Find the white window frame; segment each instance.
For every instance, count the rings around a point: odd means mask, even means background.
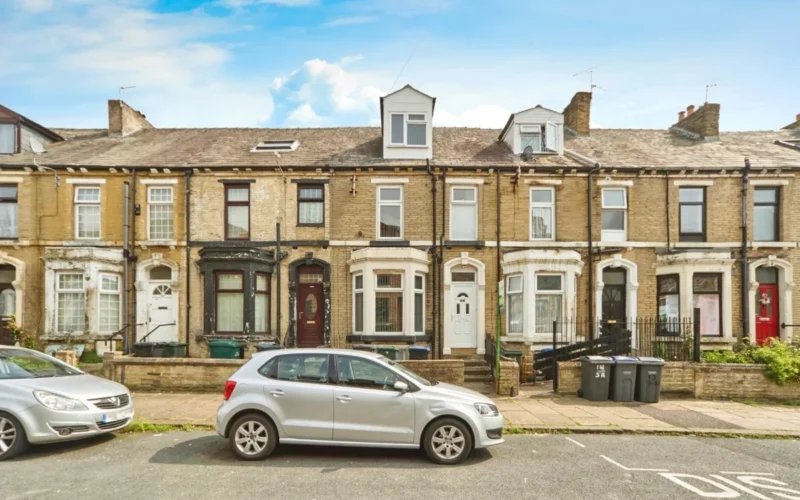
[[[424,334],[425,328],[425,275],[421,273],[414,273],[414,301],[413,305],[414,313],[414,317],[413,332],[419,334]],[[417,331],[416,324],[416,301],[418,295],[422,297],[421,305],[422,328]],[[416,285],[417,278],[420,278],[422,284],[420,289]]]
[[[533,153],[540,153],[544,152],[544,149],[542,129],[541,125],[536,124],[534,125],[520,125],[519,131],[520,135],[520,152],[524,152],[523,140],[523,136],[531,135],[532,136],[539,136],[539,149],[533,148]]]
[[[404,189],[402,185],[377,185],[376,208],[376,240],[403,240],[404,234]],[[381,206],[400,206],[400,237],[393,237],[381,236],[380,228]],[[381,201],[381,192],[385,189],[399,189],[400,193],[400,200],[396,201]]]
[[[365,316],[366,314],[366,299],[364,283],[364,274],[361,272],[352,274],[353,286],[352,320],[353,333],[363,333],[365,328],[366,320]],[[361,320],[362,324],[362,329],[357,329],[356,312],[356,302],[355,298],[359,293],[362,298],[362,310],[361,312],[362,316]],[[357,287],[356,283],[359,276],[361,279],[361,288]]]
[[[559,128],[557,123],[547,121],[545,125],[545,133],[544,137],[545,141],[545,144],[543,144],[543,152],[558,153],[559,149]]]
[[[13,140],[12,151],[0,151],[0,155],[10,155],[18,153],[20,148],[19,139],[19,135],[18,126],[14,123],[0,123],[0,126],[9,127],[11,128],[11,136]]]
[[[75,186],[74,195],[74,202],[75,212],[74,216],[75,234],[75,238],[79,240],[97,240],[102,238],[102,210],[101,206],[102,198],[102,192],[99,186],[79,186]],[[95,237],[80,236],[79,217],[80,208],[85,206],[96,206],[100,207],[98,214],[99,235]],[[85,190],[90,191],[96,191],[98,194],[97,201],[91,201],[79,200],[79,193]]]
[[[534,281],[533,285],[534,289],[534,297],[532,305],[534,314],[534,334],[551,333],[552,328],[548,327],[548,332],[537,332],[536,327],[539,323],[538,318],[535,317],[536,309],[536,299],[538,295],[557,295],[561,296],[561,316],[560,321],[563,323],[565,316],[566,295],[565,284],[565,273],[543,272],[536,272],[534,276]],[[538,286],[538,277],[551,277],[555,276],[560,278],[560,290],[540,290]]]
[[[525,304],[524,275],[520,273],[506,275],[506,296],[505,300],[506,332],[506,336],[522,336],[525,332]],[[510,295],[520,295],[522,300],[523,308],[521,319],[520,331],[516,332],[511,332],[510,323],[511,323],[510,306]],[[519,278],[519,290],[512,290],[511,285],[511,281],[515,278]]]
[[[389,146],[398,146],[416,148],[427,148],[430,146],[428,138],[430,127],[428,113],[422,112],[389,112]],[[425,144],[408,144],[408,125],[410,124],[426,125],[425,136]],[[396,115],[403,116],[403,142],[394,142],[393,139],[392,129],[393,123],[392,117]],[[423,116],[423,120],[409,119],[413,115],[419,115]]]
[[[529,208],[528,212],[529,228],[529,237],[531,241],[554,241],[556,237],[556,214],[555,191],[554,187],[531,187],[529,195]],[[536,207],[543,208],[551,208],[551,221],[552,233],[550,238],[535,238],[533,234],[533,220],[531,210]],[[533,191],[547,191],[551,193],[551,202],[547,203],[533,201]]]
[[[119,306],[119,314],[118,325],[122,324],[121,290],[122,285],[121,280],[119,275],[111,273],[99,273],[97,284],[98,289],[97,306],[97,327],[99,333],[116,333],[116,331],[108,330],[104,330],[102,327],[101,313],[102,315],[101,302],[102,295],[116,295]],[[117,280],[117,290],[107,290],[103,288],[103,277],[111,277]]]
[[[400,293],[403,304],[403,315],[400,316],[402,324],[401,331],[385,332],[378,332],[376,327],[375,335],[402,335],[407,328],[406,321],[406,311],[408,306],[405,291],[405,272],[398,270],[377,270],[373,272],[373,292],[372,294],[374,319],[377,327],[377,295],[382,292],[395,293]],[[400,276],[400,288],[395,288],[378,287],[378,275],[393,275]],[[411,325],[412,332],[414,325]],[[411,306],[413,312],[413,302]]]
[[[451,187],[450,198],[450,219],[449,223],[450,239],[452,241],[478,241],[478,191],[476,187],[472,186],[455,185]],[[474,206],[475,208],[474,233],[475,237],[466,239],[460,238],[455,238],[453,235],[453,205],[467,205]],[[473,200],[469,201],[455,200],[454,194],[456,190],[469,190],[473,192]]]
[[[601,208],[603,212],[607,210],[610,211],[623,212],[623,224],[624,228],[622,230],[610,229],[604,229],[602,226],[602,212],[601,215],[601,241],[627,241],[628,217],[628,210],[627,189],[623,187],[611,187],[601,189]],[[605,199],[605,192],[621,191],[623,195],[623,206],[617,206],[607,205]]]
[[[83,294],[83,311],[85,316],[86,310],[86,297],[87,297],[85,280],[86,276],[85,272],[77,270],[75,271],[56,272],[55,279],[56,296],[55,299],[55,330],[57,334],[66,333],[83,333],[83,330],[78,331],[60,330],[59,320],[60,306],[60,297],[61,293],[79,293]],[[62,289],[60,283],[60,276],[73,275],[80,276],[81,288],[70,288]]]
[[[174,191],[171,186],[157,185],[148,187],[148,203],[147,226],[147,236],[149,241],[170,241],[174,240]],[[172,233],[169,238],[153,238],[151,228],[151,207],[154,205],[168,205],[173,206],[172,223]],[[170,201],[154,201],[152,198],[152,194],[154,190],[169,190],[170,196]]]

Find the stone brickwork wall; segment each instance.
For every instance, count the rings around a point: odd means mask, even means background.
[[[565,127],[569,127],[579,135],[584,136],[590,134],[590,113],[592,96],[592,92],[576,92],[568,106],[563,110]]]
[[[682,119],[674,126],[699,135],[704,138],[719,138],[719,122],[720,104],[706,103],[691,114]]]
[[[795,400],[800,398],[800,384],[777,385],[764,374],[764,366],[758,365],[674,363],[669,361],[663,368],[661,390],[662,394],[687,396],[705,399],[758,399]],[[561,362],[559,366],[559,394],[575,394],[580,387],[581,370],[579,362]]]
[[[459,385],[463,385],[464,381],[464,364],[463,360],[457,359],[449,359],[447,360],[411,360],[399,361],[402,365],[423,377],[433,379],[442,382]]]
[[[495,381],[495,390],[498,395],[503,396],[516,396],[519,392],[519,366],[516,361],[510,360],[502,360],[500,363],[500,376]]]

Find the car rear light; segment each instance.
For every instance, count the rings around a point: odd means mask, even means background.
[[[229,379],[226,383],[223,398],[224,401],[230,400],[229,399],[236,386],[236,382]]]

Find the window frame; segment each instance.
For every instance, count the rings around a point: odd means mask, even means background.
[[[699,333],[701,337],[720,338],[724,336],[724,330],[723,323],[724,319],[723,314],[723,273],[709,273],[693,273],[691,278],[692,280],[692,323]],[[694,302],[695,295],[716,295],[719,297],[718,302],[718,332],[714,334],[705,333],[699,330],[700,325],[696,324],[694,316],[695,311]],[[694,282],[696,277],[705,278],[714,277],[717,281],[717,292],[695,292],[695,284]]]
[[[628,221],[628,214],[629,206],[627,194],[627,189],[624,187],[610,187],[601,189],[601,241],[627,241]],[[613,212],[622,212],[623,216],[623,229],[604,229],[602,216],[606,211]],[[623,195],[623,204],[620,206],[607,205],[605,199],[605,192],[621,191]],[[610,236],[608,239],[604,235]]]
[[[155,185],[153,186],[148,186],[147,193],[148,210],[147,215],[147,235],[148,241],[174,241],[174,190],[172,186]],[[172,207],[170,233],[171,233],[169,238],[153,238],[152,231],[152,211],[151,209],[153,205],[168,205]],[[152,194],[154,190],[169,190],[170,195],[170,199],[168,202],[164,201],[153,201]]]
[[[413,330],[415,334],[425,334],[425,329],[426,318],[425,313],[426,308],[425,301],[425,275],[421,273],[414,273],[414,300],[413,304],[414,320]],[[418,296],[421,296],[421,307],[420,316],[422,323],[420,329],[417,329],[417,300]],[[421,287],[417,287],[417,278],[421,278]]]
[[[365,328],[366,314],[365,306],[366,302],[364,283],[364,272],[359,272],[352,275],[353,294],[352,311],[352,327],[354,333],[364,333]],[[360,294],[361,296],[361,329],[357,328],[358,321],[356,305],[356,296]],[[361,278],[361,287],[359,288],[356,284],[359,277]]]
[[[525,302],[524,275],[520,273],[506,275],[505,305],[506,327],[506,335],[510,336],[513,335],[524,335],[525,329]],[[523,311],[522,309],[520,331],[511,332],[510,296],[518,294],[521,298]],[[512,278],[519,278],[519,290],[512,290],[511,285]]]
[[[531,187],[529,193],[529,208],[528,212],[529,228],[529,235],[530,241],[555,241],[556,237],[556,193],[554,187],[538,187]],[[542,238],[535,238],[533,232],[533,216],[531,212],[534,207],[551,209],[550,223],[552,228],[550,237]],[[547,203],[541,202],[533,202],[533,191],[546,191],[551,193],[551,202]]]
[[[685,186],[679,188],[678,204],[679,236],[679,242],[707,242],[707,190],[705,186]],[[683,222],[682,211],[683,206],[701,206],[702,214],[701,219],[703,229],[699,232],[684,232],[682,222]],[[680,192],[683,190],[700,190],[702,193],[702,202],[684,202],[680,201]]]
[[[566,277],[564,273],[550,272],[544,271],[546,272],[537,272],[534,274],[533,293],[534,329],[534,335],[544,333],[546,332],[538,332],[536,327],[539,323],[539,319],[536,315],[536,300],[538,295],[556,295],[561,297],[560,317],[559,320],[563,324],[565,317],[566,294],[565,281]],[[560,286],[558,290],[539,290],[539,277],[555,277],[559,277]],[[548,333],[552,330],[548,324]]]
[[[373,272],[373,280],[374,286],[373,290],[375,331],[377,335],[403,335],[406,327],[405,317],[407,304],[406,305],[405,282],[405,272],[397,270],[377,270]],[[377,301],[379,293],[387,293],[400,294],[402,306],[402,310],[399,316],[401,322],[399,331],[378,331],[378,306]],[[400,288],[382,288],[378,286],[378,275],[394,275],[400,277]]]
[[[56,311],[55,318],[55,330],[57,334],[66,333],[84,333],[83,329],[78,331],[62,330],[60,329],[59,320],[59,315],[61,311],[60,302],[60,293],[81,293],[83,296],[83,315],[85,318],[86,312],[86,300],[87,296],[86,285],[86,273],[81,270],[68,270],[70,271],[57,272],[55,275],[55,286],[56,294],[55,307]],[[80,289],[76,288],[62,289],[61,286],[60,277],[66,275],[73,275],[80,276],[81,287]],[[84,322],[84,327],[86,326]]]
[[[104,330],[102,327],[102,313],[101,304],[103,295],[116,295],[118,304],[119,315],[118,322],[118,327],[122,326],[122,309],[121,305],[122,295],[122,281],[120,276],[116,274],[104,272],[98,273],[97,298],[97,325],[98,333],[115,333],[119,331],[119,328],[116,330]],[[117,290],[105,290],[103,287],[103,277],[113,277],[117,282]]]
[[[21,129],[18,123],[15,121],[7,122],[9,121],[0,121],[0,126],[11,126],[13,131],[12,133],[14,140],[14,144],[13,151],[9,152],[4,152],[0,151],[0,155],[13,155],[19,153],[21,149]]]
[[[325,227],[325,184],[298,183],[297,196],[297,227]],[[321,222],[315,223],[304,223],[300,221],[300,215],[301,213],[300,208],[302,203],[322,203],[322,218]],[[319,189],[321,193],[320,198],[304,198],[302,200],[300,195],[303,189],[310,189]]]
[[[538,149],[532,147],[533,153],[545,153],[544,135],[541,124],[524,124],[519,126],[520,146],[519,144],[520,153],[524,152],[525,146],[523,146],[523,136],[538,136],[539,139],[538,144]]]
[[[245,272],[232,270],[216,270],[214,274],[215,285],[214,290],[214,333],[222,335],[245,335],[247,319],[245,315]],[[233,275],[240,276],[242,280],[241,288],[237,290],[231,289],[222,290],[221,294],[241,294],[243,299],[242,302],[242,331],[223,331],[219,329],[219,298],[220,293],[219,284],[219,277],[223,275]]]
[[[456,185],[452,186],[451,185],[450,196],[449,236],[451,241],[478,241],[478,217],[479,213],[478,206],[478,190],[476,186]],[[453,205],[468,206],[474,206],[474,238],[469,238],[465,239],[461,238],[455,238],[453,234]],[[468,190],[473,192],[474,196],[472,201],[455,200],[454,194],[456,190]]]
[[[405,198],[403,185],[377,185],[376,202],[376,240],[403,240],[404,236],[404,202]],[[382,236],[381,233],[381,206],[400,206],[400,235],[396,237]],[[400,200],[394,201],[382,201],[381,194],[384,189],[399,189],[400,193]]]
[[[389,140],[388,147],[395,147],[426,148],[430,147],[428,137],[430,130],[430,120],[427,112],[389,112]],[[408,128],[409,124],[425,125],[425,144],[408,144]],[[393,116],[403,116],[403,142],[393,142]],[[413,120],[409,118],[412,115],[421,115],[425,118],[422,120]]]
[[[102,239],[102,190],[100,186],[86,185],[76,185],[74,189],[74,199],[73,203],[74,207],[74,220],[75,230],[74,234],[76,240],[97,240]],[[79,219],[81,207],[88,207],[91,206],[98,206],[98,236],[80,236],[80,230]],[[98,195],[97,201],[93,201],[79,200],[79,193],[83,190],[88,190],[97,191]]]
[[[224,183],[224,240],[241,241],[250,241],[252,236],[251,225],[251,217],[252,213],[251,206],[251,192],[249,183],[244,183],[240,184],[234,183]],[[248,211],[247,230],[247,236],[238,238],[230,237],[228,233],[229,225],[229,207],[246,206]],[[229,192],[233,189],[246,189],[248,193],[248,198],[246,202],[242,201],[229,201]]]
[[[754,188],[753,211],[753,241],[776,242],[781,240],[780,230],[781,208],[781,191],[780,187],[772,186],[759,186]],[[759,206],[770,206],[775,208],[774,219],[773,221],[774,239],[756,239],[756,233],[755,228],[757,221],[755,208]],[[775,202],[757,202],[755,198],[755,193],[759,191],[772,191],[775,195]]]
[[[0,197],[0,204],[10,204],[16,205],[16,225],[15,223],[16,234],[13,236],[0,236],[0,240],[15,240],[19,239],[19,184],[0,183],[0,188],[12,188],[15,190],[15,194],[13,198],[7,197]]]
[[[253,317],[254,321],[253,330],[255,334],[262,334],[271,335],[271,309],[270,305],[271,299],[271,275],[268,273],[257,271],[254,274],[254,287],[253,285],[254,295],[253,304],[254,312]],[[257,303],[255,299],[260,295],[266,296],[266,303],[265,322],[266,326],[265,331],[258,331],[256,320]],[[266,284],[266,290],[258,290],[258,277],[264,277]]]
[[[681,335],[682,312],[681,295],[681,275],[677,273],[657,275],[656,290],[657,295],[656,300],[656,314],[657,334],[660,336],[672,336]],[[670,319],[663,323],[660,318],[660,300],[662,296],[674,296],[678,297],[678,310],[677,319],[675,320],[677,331],[670,330],[666,325],[670,325]],[[668,279],[676,279],[676,292],[661,292],[661,285],[662,281]]]

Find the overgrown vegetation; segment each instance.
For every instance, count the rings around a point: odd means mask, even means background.
[[[160,433],[176,431],[202,431],[213,430],[213,426],[185,424],[156,424],[141,420],[134,420],[131,424],[122,431],[122,433]]]
[[[29,334],[17,324],[15,316],[12,316],[7,325],[8,330],[11,332],[15,341],[18,342],[21,347],[41,351],[41,345],[37,337],[33,334]]]
[[[771,339],[762,346],[757,346],[747,342],[736,345],[732,351],[709,351],[702,354],[702,361],[708,363],[760,364],[765,366],[765,375],[779,385],[790,383],[800,383],[800,348],[788,344],[776,339]]]
[[[83,353],[80,359],[81,363],[90,364],[103,363],[103,357],[99,355],[94,350],[84,349]]]

